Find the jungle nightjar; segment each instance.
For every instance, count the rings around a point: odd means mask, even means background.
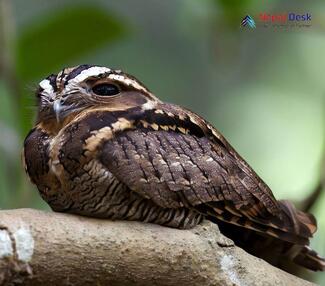
[[[312,215],[299,211],[289,201],[277,201],[269,188],[214,127],[198,115],[182,107],[162,102],[134,77],[120,71],[99,66],[82,65],[64,69],[58,74],[53,74],[42,80],[36,93],[38,108],[36,124],[25,139],[23,152],[26,172],[37,187],[42,197],[54,211],[70,213],[99,218],[143,221],[181,229],[192,228],[205,218],[217,224],[222,232],[247,251],[276,265],[283,259],[289,258],[297,264],[313,270],[325,270],[325,261],[308,246],[309,239],[316,230],[316,221]]]

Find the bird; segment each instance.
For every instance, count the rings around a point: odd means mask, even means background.
[[[85,64],[61,70],[58,74],[52,74],[40,82],[36,92],[37,110],[36,123],[24,140],[23,159],[25,170],[32,183],[36,185],[41,196],[54,211],[104,219],[139,221],[180,229],[191,229],[206,219],[216,224],[222,233],[248,252],[263,259],[276,266],[281,267],[281,261],[291,261],[295,264],[314,271],[325,271],[325,260],[309,247],[310,239],[317,229],[316,220],[313,215],[300,211],[289,201],[276,199],[268,186],[226,140],[217,129],[196,113],[177,105],[163,102],[135,77],[124,72],[102,66]]]

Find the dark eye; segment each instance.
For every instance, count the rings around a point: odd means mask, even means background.
[[[117,94],[120,92],[118,87],[116,85],[104,83],[103,84],[99,84],[94,86],[92,89],[92,90],[96,95],[105,96],[112,96]]]

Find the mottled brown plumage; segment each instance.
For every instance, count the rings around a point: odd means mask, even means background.
[[[281,259],[289,258],[298,264],[313,270],[324,270],[325,261],[308,247],[309,239],[316,230],[316,222],[313,216],[299,211],[288,201],[277,201],[268,187],[230,145],[216,129],[195,113],[175,105],[163,103],[134,78],[122,72],[102,67],[83,65],[66,69],[57,75],[52,75],[41,82],[37,94],[39,110],[36,125],[25,139],[24,154],[26,170],[32,182],[36,184],[43,198],[53,210],[101,218],[145,221],[178,228],[192,228],[205,218],[217,223],[223,233],[231,238],[244,249],[278,266]],[[266,249],[272,249],[271,256]]]

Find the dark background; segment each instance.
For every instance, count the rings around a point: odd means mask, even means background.
[[[298,202],[307,197],[316,186],[321,172],[320,168],[325,138],[325,80],[324,76],[325,56],[325,5],[323,1],[273,1],[242,0],[238,1],[220,0],[150,0],[90,1],[0,0],[0,208],[17,208],[21,207],[48,208],[28,181],[21,166],[20,155],[23,139],[32,126],[35,113],[34,90],[39,81],[51,73],[56,73],[64,67],[86,63],[95,64],[121,69],[134,75],[147,85],[162,100],[183,105],[198,113],[215,125],[272,189],[277,198],[288,198]],[[262,12],[273,14],[289,12],[312,14],[311,26],[299,28],[262,27],[257,16]],[[323,193],[312,210],[318,220],[319,230],[312,242],[313,247],[325,256],[325,197]],[[240,28],[241,19],[248,14],[256,20],[257,29]],[[325,284],[325,274],[317,274],[312,277],[316,282]]]

